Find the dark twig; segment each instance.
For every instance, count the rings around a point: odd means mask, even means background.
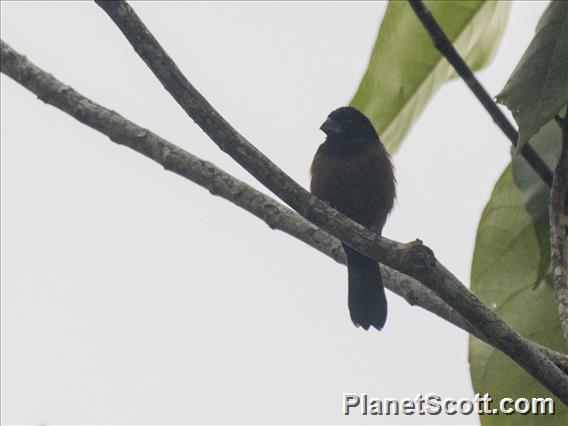
[[[207,134],[217,145],[269,189],[304,217],[342,241],[369,257],[413,277],[431,289],[484,335],[491,344],[509,356],[568,405],[568,378],[551,361],[525,339],[512,329],[487,306],[474,295],[434,257],[433,252],[419,241],[407,244],[398,243],[380,236],[353,221],[310,194],[288,176],[234,129],[189,82],[128,4],[122,1],[97,1],[98,5],[108,14],[144,61],[166,89],[186,112]]]
[[[36,66],[2,42],[2,71],[31,91],[44,101],[77,119],[84,124],[104,134],[115,142],[131,148],[161,165],[167,170],[171,171],[203,187],[213,194],[221,197],[244,209],[262,220],[272,229],[281,230],[323,253],[341,264],[345,264],[346,260],[340,241],[309,222],[295,212],[268,196],[228,174],[214,165],[187,152],[147,130],[136,125],[118,114],[95,103],[64,84]],[[385,284],[390,290],[402,297],[411,305],[419,306],[427,310],[483,340],[488,340],[460,315],[429,289],[416,281],[416,280],[381,264]],[[568,356],[539,345],[530,341],[563,371],[568,374]]]
[[[514,146],[517,146],[518,136],[517,131],[475,76],[469,67],[456,50],[451,42],[436,21],[429,10],[425,6],[421,0],[407,0],[433,41],[435,48],[446,58],[490,115],[499,128],[502,130]],[[534,149],[528,143],[521,148],[520,153],[549,187],[552,185],[553,174],[551,170]]]
[[[554,175],[549,201],[550,238],[551,248],[551,258],[552,280],[555,296],[565,341],[568,347],[568,287],[566,273],[566,266],[565,247],[566,243],[565,222],[565,206],[568,181],[568,112],[561,121],[562,141],[560,153]]]

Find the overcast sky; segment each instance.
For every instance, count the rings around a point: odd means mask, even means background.
[[[477,417],[343,417],[342,393],[364,392],[375,398],[413,398],[420,392],[456,399],[473,395],[467,361],[467,334],[388,292],[389,316],[383,332],[365,332],[352,326],[347,309],[347,269],[281,232],[273,231],[255,217],[105,137],[41,101],[3,74],[1,78],[2,198],[2,423],[314,423],[477,424]],[[133,3],[135,10],[193,84],[233,126],[303,186],[308,187],[308,166],[324,135],[317,129],[331,110],[350,101],[366,66],[386,3],[220,3]],[[398,182],[398,201],[383,234],[400,242],[421,238],[450,270],[467,285],[477,223],[495,182],[509,160],[509,143],[461,81],[457,80],[445,85],[434,97],[394,157]],[[29,59],[81,93],[266,192],[260,185],[209,140],[163,89],[104,12],[92,2],[1,2],[2,39]],[[527,46],[547,2],[515,2],[497,57],[479,76],[491,94],[498,94]]]

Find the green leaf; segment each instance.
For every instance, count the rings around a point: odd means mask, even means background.
[[[538,227],[537,235],[541,254],[541,263],[537,280],[542,280],[549,269],[550,259],[550,253],[548,215],[548,201],[550,189],[517,150],[512,149],[512,170],[515,185],[521,192],[525,209]],[[561,131],[554,119],[541,128],[539,132],[530,139],[530,144],[550,168],[551,170],[555,169],[561,144]]]
[[[535,222],[543,215],[548,215],[548,198],[550,189],[519,152],[512,152],[512,162],[514,181],[517,187],[522,193],[526,209]],[[545,162],[551,170],[555,169],[561,144],[561,131],[559,126],[553,119],[540,129],[538,133],[531,138],[530,144]]]
[[[412,124],[424,108],[430,98],[442,83],[454,76],[453,69],[434,47],[430,38],[407,2],[397,1],[390,1],[380,27],[367,69],[351,104],[361,110],[371,119],[389,152],[393,153]],[[510,6],[509,2],[459,1],[426,1],[425,3],[456,48],[473,69],[479,69],[488,63],[501,37],[507,19]]]
[[[471,290],[496,311],[498,315],[522,335],[555,350],[564,352],[564,344],[553,293],[549,285],[543,281],[537,285],[543,259],[548,254],[542,253],[539,239],[547,242],[547,215],[542,215],[536,226],[524,207],[523,196],[514,183],[512,169],[510,164],[496,184],[491,197],[483,212],[478,229],[471,273]],[[494,401],[504,398],[554,398],[553,395],[504,354],[474,337],[470,337],[469,356],[471,378],[475,392],[482,394],[488,393]],[[568,424],[568,407],[555,397],[555,414],[547,416],[539,415],[486,415],[481,417],[482,424],[521,424],[525,425]]]
[[[506,105],[513,115],[519,127],[519,148],[526,143],[568,103],[568,1],[552,1],[540,19],[536,29],[536,33],[525,53],[502,91],[497,97],[498,102]]]

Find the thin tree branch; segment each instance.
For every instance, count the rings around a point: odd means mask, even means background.
[[[552,279],[555,296],[565,341],[568,347],[568,288],[566,272],[566,254],[565,247],[566,243],[565,220],[565,206],[568,181],[568,111],[561,123],[562,139],[562,143],[559,157],[555,172],[549,199],[549,211]]]
[[[561,237],[568,233],[564,223],[564,215],[568,194],[565,181],[566,165],[561,170],[557,169],[554,175],[531,145],[527,144],[521,148],[521,154],[542,179],[551,187],[550,205],[551,243],[556,243],[556,254],[553,247],[552,257],[553,265],[553,278],[555,293],[565,340],[568,345],[568,290],[566,282],[564,249],[565,239]],[[474,75],[469,67],[458,53],[433,16],[421,0],[408,0],[410,5],[432,39],[435,47],[449,62],[489,113],[495,122],[507,136],[515,147],[517,145],[518,133]],[[554,118],[561,127],[565,126],[558,113]],[[562,206],[562,210],[553,211],[553,201],[555,209]],[[553,236],[553,222],[556,231]],[[561,180],[565,183],[554,183]],[[562,195],[562,200],[557,199]]]
[[[408,0],[408,2],[427,32],[430,36],[436,49],[446,58],[490,115],[493,120],[516,148],[519,135],[517,131],[475,76],[472,71],[456,50],[453,45],[437,22],[421,0]],[[525,158],[528,163],[550,188],[553,177],[552,171],[531,145],[525,144],[520,151],[521,155]]]
[[[545,356],[525,339],[512,329],[487,306],[468,290],[454,275],[438,262],[432,251],[418,240],[408,244],[399,243],[380,236],[355,222],[332,208],[326,203],[313,196],[288,176],[234,129],[189,82],[128,4],[122,1],[97,1],[98,5],[108,14],[165,88],[188,114],[222,150],[226,152],[258,180],[305,218],[368,257],[387,265],[416,279],[428,287],[478,329],[487,339],[490,344],[505,353],[554,393],[568,405],[568,377]]]
[[[245,183],[235,178],[208,162],[196,157],[147,130],[136,125],[118,114],[95,103],[64,84],[36,66],[2,42],[2,72],[8,75],[38,96],[38,98],[70,115],[86,125],[104,134],[116,143],[124,145],[144,155],[160,164],[166,169],[186,178],[210,191],[214,195],[220,196],[246,210],[262,220],[272,229],[280,230],[300,240],[342,264],[346,263],[345,255],[339,240],[312,224],[290,209]],[[483,335],[429,289],[421,285],[417,281],[386,266],[381,265],[383,275],[387,288],[402,297],[411,305],[420,306],[482,340],[488,341]],[[563,371],[568,374],[568,356],[529,341],[549,358]]]

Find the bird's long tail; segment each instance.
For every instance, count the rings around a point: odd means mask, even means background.
[[[356,326],[360,326],[367,330],[372,326],[380,331],[386,322],[387,312],[387,304],[379,264],[375,261],[361,254],[345,244],[342,244],[347,255],[348,277],[348,304],[352,321]]]

